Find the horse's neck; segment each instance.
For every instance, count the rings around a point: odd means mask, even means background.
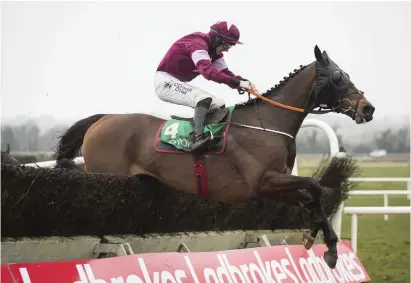
[[[276,106],[264,101],[259,101],[257,105],[258,114],[257,115],[255,106],[251,105],[247,108],[249,114],[247,120],[255,126],[263,126],[264,128],[282,131],[292,135],[295,137],[307,114],[286,109]],[[300,108],[305,108],[309,99],[310,92],[315,78],[315,65],[311,64],[290,79],[280,89],[269,95],[267,97],[277,102],[287,105]]]

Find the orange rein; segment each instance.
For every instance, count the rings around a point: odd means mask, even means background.
[[[294,111],[298,112],[302,112],[306,111],[304,109],[291,106],[287,105],[274,101],[259,94],[253,90],[251,89],[246,89],[247,92],[269,103],[275,106],[276,106]]]

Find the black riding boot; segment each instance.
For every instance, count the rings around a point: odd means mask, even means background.
[[[201,152],[203,150],[208,147],[208,143],[210,140],[210,136],[203,134],[205,117],[209,110],[212,100],[211,98],[207,98],[198,102],[196,106],[194,115],[193,119],[195,132],[195,137],[194,142],[192,148],[192,152],[195,153]]]

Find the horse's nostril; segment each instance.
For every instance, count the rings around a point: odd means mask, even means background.
[[[375,109],[376,108],[371,105],[368,105],[364,106],[364,107],[363,111],[366,116],[372,116],[375,110]]]

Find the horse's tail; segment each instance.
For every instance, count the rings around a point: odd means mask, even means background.
[[[349,155],[346,155],[342,157],[333,157],[330,161],[322,160],[319,167],[312,177],[317,180],[321,186],[328,188],[328,189],[322,191],[327,193],[322,195],[323,205],[327,216],[333,216],[342,202],[348,198],[349,191],[354,189],[357,183],[352,182],[348,179],[353,177],[358,176],[359,170],[356,160]]]
[[[57,145],[57,151],[54,156],[56,159],[56,163],[55,168],[65,168],[72,169],[77,167],[72,160],[77,156],[82,146],[84,137],[89,127],[106,115],[107,114],[96,114],[83,119],[78,121],[69,128],[66,131],[60,138],[60,140]]]

